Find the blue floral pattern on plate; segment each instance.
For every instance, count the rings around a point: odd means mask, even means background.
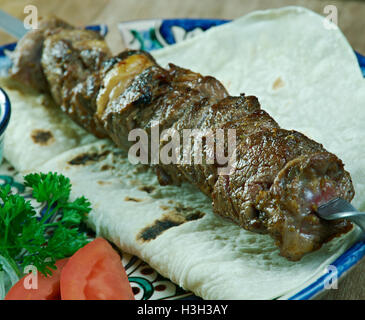
[[[118,23],[118,28],[121,34],[123,42],[127,48],[150,51],[159,49],[176,43],[192,37],[213,27],[229,22],[229,20],[211,19],[149,19]],[[125,267],[134,292],[136,299],[144,300],[167,299],[200,299],[189,292],[187,292],[160,275],[137,257],[122,252],[122,260]],[[365,241],[361,241],[355,244],[331,264],[337,268],[338,276],[341,276],[360,260],[365,254]],[[319,278],[300,291],[289,298],[303,300],[312,298],[323,290],[326,282],[331,276],[330,272]],[[13,191],[31,197],[22,184],[13,179],[16,173],[9,163],[4,163],[0,169],[0,185],[7,183],[11,184]],[[11,65],[8,53],[14,50],[16,44],[12,43],[4,46],[0,46],[0,76],[6,75],[8,69]],[[86,27],[106,35],[108,29],[106,25],[98,25]],[[365,57],[355,52],[362,72],[365,78]],[[39,210],[43,210],[40,206]]]
[[[121,33],[125,46],[131,49],[139,49],[147,51],[152,51],[181,41],[192,37],[213,27],[229,22],[229,20],[211,19],[151,19],[147,20],[141,20],[119,23],[118,27]]]

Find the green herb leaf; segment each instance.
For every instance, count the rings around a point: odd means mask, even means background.
[[[28,265],[33,265],[46,276],[50,274],[55,267],[55,260],[70,256],[88,242],[86,234],[82,230],[81,226],[91,209],[89,201],[83,197],[78,198],[70,203],[71,184],[68,178],[60,174],[50,172],[46,174],[42,173],[30,174],[24,177],[26,187],[32,188],[32,195],[38,202],[44,204],[46,209],[43,217],[37,217],[36,212],[29,201],[20,196],[12,193],[9,185],[0,187],[0,198],[2,203],[0,207],[0,255],[4,256],[12,266],[18,266],[16,272],[20,275],[20,269]],[[56,217],[58,213],[62,215],[60,219]]]

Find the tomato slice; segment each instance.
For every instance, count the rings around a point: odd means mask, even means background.
[[[25,280],[28,275],[26,275],[17,282],[9,291],[4,300],[61,300],[60,289],[60,281],[61,271],[68,261],[68,257],[64,259],[58,260],[55,264],[57,268],[56,270],[52,270],[52,276],[48,276],[46,277],[42,274],[38,273],[37,283],[38,287],[36,290],[32,288],[28,289],[25,288]]]
[[[134,295],[124,268],[119,255],[105,239],[101,238],[97,238],[80,249],[71,257],[62,271],[60,284],[61,290],[61,296],[62,300],[134,300]]]

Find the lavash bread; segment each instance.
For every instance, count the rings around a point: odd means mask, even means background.
[[[87,222],[98,234],[110,240],[123,250],[140,257],[159,272],[184,288],[206,299],[270,299],[289,296],[310,281],[322,275],[326,268],[358,238],[358,229],[325,245],[319,251],[306,255],[300,262],[291,262],[278,255],[278,250],[269,236],[251,233],[213,214],[210,200],[190,185],[161,187],[151,169],[141,165],[132,166],[126,156],[106,140],[97,140],[75,125],[58,110],[51,109],[41,103],[44,98],[19,92],[8,87],[7,91],[13,104],[13,116],[5,140],[5,157],[22,173],[37,171],[57,171],[70,177],[73,187],[73,197],[84,195],[92,202],[93,209]],[[351,48],[339,30],[327,30],[323,28],[323,18],[305,9],[292,7],[254,13],[223,26],[217,27],[191,40],[154,53],[157,61],[163,65],[172,62],[203,74],[215,76],[226,85],[231,94],[245,93],[257,95],[263,107],[286,129],[295,129],[324,144],[326,148],[343,159],[353,178],[356,192],[354,205],[360,208],[364,206],[365,194],[364,161],[361,156],[365,146],[365,132],[362,127],[365,119],[365,84]],[[51,131],[54,140],[42,146],[33,141],[32,134],[36,129]]]
[[[63,152],[82,145],[90,143],[97,140],[94,136],[87,134],[85,130],[74,123],[54,105],[53,101],[45,95],[24,88],[20,89],[15,83],[6,79],[0,79],[0,87],[5,89],[10,98],[12,111],[11,118],[6,133],[4,141],[4,152],[5,156],[18,171],[23,171],[35,169],[48,160]]]

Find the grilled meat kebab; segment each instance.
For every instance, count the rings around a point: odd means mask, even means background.
[[[11,76],[26,85],[50,94],[63,111],[73,120],[99,138],[110,137],[118,147],[127,150],[131,145],[127,135],[132,129],[141,128],[150,134],[155,122],[159,122],[160,130],[173,129],[180,133],[185,129],[208,129],[214,132],[219,129],[236,129],[236,159],[232,174],[221,175],[217,173],[220,165],[216,160],[212,163],[166,165],[159,163],[154,165],[160,184],[164,185],[190,182],[212,199],[214,213],[234,222],[247,230],[271,235],[280,249],[280,254],[290,260],[297,261],[305,254],[320,248],[322,244],[350,230],[353,226],[347,221],[324,221],[316,215],[316,207],[335,197],[340,197],[350,201],[354,196],[352,181],[341,160],[325,150],[322,145],[295,131],[282,129],[261,107],[255,96],[230,96],[219,80],[170,64],[167,69],[160,67],[149,53],[141,51],[125,51],[113,58],[102,36],[92,31],[77,29],[56,18],[51,18],[41,22],[39,29],[28,33],[17,45],[14,55]],[[167,143],[160,139],[160,149]],[[208,145],[204,143],[203,150],[208,151]]]

